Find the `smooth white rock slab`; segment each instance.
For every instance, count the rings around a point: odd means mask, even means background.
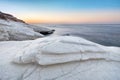
[[[68,36],[60,36],[58,37],[49,37],[26,41],[12,41],[0,42],[0,80],[119,80],[120,78],[119,73],[120,75],[120,48],[118,47],[108,47],[100,45],[84,39],[83,38]]]

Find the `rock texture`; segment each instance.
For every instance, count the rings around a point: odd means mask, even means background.
[[[39,27],[32,25],[28,24],[21,20],[16,18],[17,17],[12,16],[12,15],[0,12],[0,34],[1,32],[0,37],[0,41],[13,40],[24,40],[35,39],[41,37],[43,37],[48,34],[51,34],[55,31],[47,28]]]
[[[0,27],[0,41],[4,41],[5,39],[5,41],[9,40],[9,36],[10,37],[6,29],[3,28],[5,27]],[[0,26],[1,26],[1,25],[0,24]]]
[[[15,24],[13,27],[13,25],[0,24],[0,32],[1,32],[0,36],[3,36],[1,37],[0,37],[0,41],[13,40],[27,40],[34,39],[45,36],[41,34],[36,32],[32,29],[27,27],[25,27],[25,25],[21,23],[17,24],[19,23],[16,24],[13,22],[9,22]]]
[[[83,38],[68,36],[59,36],[57,37],[49,37],[28,41],[15,41],[9,42],[11,41],[4,42],[0,42],[0,79],[3,80],[119,80],[120,78],[119,73],[120,75],[120,48],[116,47],[108,47],[100,45],[84,39]]]

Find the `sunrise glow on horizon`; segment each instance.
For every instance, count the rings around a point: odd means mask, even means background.
[[[111,23],[116,24],[120,23],[120,0],[0,0],[0,11],[12,14],[13,15],[29,23],[71,23],[75,24],[84,23]]]

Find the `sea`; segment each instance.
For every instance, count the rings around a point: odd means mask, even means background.
[[[93,42],[98,43],[102,45],[109,46],[116,46],[120,47],[120,24],[36,24],[36,25],[49,28],[51,29],[55,29],[55,32],[51,35],[60,35],[65,36],[63,35],[71,36],[69,35],[74,36],[82,37]]]

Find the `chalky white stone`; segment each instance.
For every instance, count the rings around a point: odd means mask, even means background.
[[[41,31],[45,32],[52,32],[52,30],[47,28],[39,27],[32,25],[24,23],[11,21],[12,20],[6,20],[8,21],[0,19],[0,41],[15,40],[21,41],[22,40],[32,40],[37,38],[44,37],[44,35],[39,32],[43,32]]]
[[[57,36],[55,37],[49,37],[26,41],[12,41],[0,42],[0,79],[3,80],[119,80],[120,78],[119,73],[120,75],[120,48],[118,47],[109,47],[103,46],[98,44],[84,39],[79,37],[67,36]]]

